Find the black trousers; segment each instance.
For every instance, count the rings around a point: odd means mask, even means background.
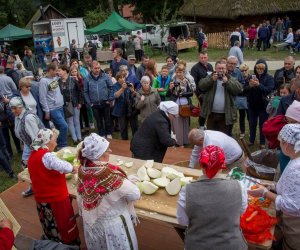
[[[125,115],[121,117],[118,117],[118,119],[120,127],[121,136],[122,140],[128,140],[128,123],[130,123],[131,130],[132,132],[132,137],[134,134],[138,129],[138,116],[136,115],[129,117],[128,117]]]
[[[97,125],[98,132],[100,136],[104,136],[112,134],[112,130],[110,120],[110,105],[108,104],[103,104],[101,105],[94,105],[92,108],[93,112]]]
[[[82,104],[82,106],[80,110],[80,126],[82,130],[83,126],[83,122],[85,126],[87,129],[89,126],[89,122],[88,118],[87,109],[85,104]]]
[[[17,151],[20,152],[22,151],[21,146],[20,140],[15,136],[14,125],[8,125],[1,128],[3,135],[5,139],[5,143],[7,148],[8,153],[12,156],[13,154],[12,146],[11,145],[10,134],[11,133],[12,138],[16,147]],[[10,130],[10,133],[9,132]]]

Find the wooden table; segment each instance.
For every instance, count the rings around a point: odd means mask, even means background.
[[[142,219],[154,220],[166,223],[172,226],[177,230],[179,228],[183,228],[180,224],[179,226],[176,216],[177,196],[169,196],[163,188],[161,188],[153,195],[148,195],[142,194],[140,200],[135,202],[135,208],[138,216],[144,218]],[[115,155],[111,154],[109,162],[114,165],[119,165],[117,164],[121,159],[124,163],[129,162],[133,162],[133,166],[130,168],[128,168],[123,165],[119,166],[126,172],[127,175],[137,174],[136,173],[139,168],[144,165],[145,161],[122,156]],[[186,168],[172,165],[158,163],[154,163],[154,167],[159,170],[166,166],[170,166],[178,171],[182,172],[186,176],[191,176],[195,179],[202,175],[202,171],[195,169]],[[69,192],[71,196],[76,197],[77,194],[76,189],[77,177],[73,176],[71,180],[67,180],[67,184]],[[266,241],[262,244],[253,244],[249,243],[249,246],[256,248],[263,249],[270,249],[273,241]],[[30,183],[31,181],[28,172],[25,170],[18,175],[19,179]],[[272,207],[271,215],[274,215],[275,211]],[[274,234],[274,227],[272,230],[272,234]]]

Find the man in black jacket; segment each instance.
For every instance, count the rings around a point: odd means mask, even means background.
[[[170,101],[160,102],[159,109],[146,118],[139,129],[134,135],[131,144],[130,149],[133,154],[133,157],[144,160],[153,160],[156,162],[162,162],[168,147],[176,146],[176,138],[171,131],[171,124],[170,120],[175,119],[176,116],[178,116],[179,109],[178,105],[174,102]]]
[[[15,84],[18,89],[18,87],[20,78],[18,73],[14,68],[14,61],[10,59],[7,61],[7,65],[5,70],[5,74],[10,77],[11,77]]]
[[[200,52],[199,55],[199,62],[192,67],[191,71],[191,75],[193,76],[196,86],[196,94],[198,99],[200,103],[201,106],[202,104],[203,95],[205,94],[205,92],[200,90],[198,86],[199,81],[204,78],[209,74],[210,75],[213,71],[213,66],[209,63],[208,62],[208,56],[207,52]],[[199,117],[199,126],[202,127],[204,126],[205,122],[205,118]]]
[[[275,87],[274,85],[274,90],[279,90],[280,86],[285,83],[290,83],[291,79],[296,78],[294,69],[295,61],[295,59],[291,56],[289,56],[285,58],[284,63],[284,67],[281,68],[275,71],[274,77]]]

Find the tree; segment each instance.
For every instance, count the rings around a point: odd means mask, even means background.
[[[177,22],[177,16],[178,10],[175,10],[174,12],[169,8],[167,6],[167,0],[165,0],[163,7],[160,13],[159,12],[159,16],[155,15],[154,19],[155,21],[160,27],[161,33],[160,31],[161,40],[161,44],[163,44],[162,40],[165,35],[167,31],[166,25],[167,26]]]
[[[95,26],[105,21],[109,15],[109,12],[107,11],[105,11],[99,8],[97,8],[97,9],[89,11],[88,11],[84,17],[85,24],[87,25],[87,28],[90,28]]]
[[[144,23],[151,23],[154,21],[154,17],[160,14],[160,10],[162,10],[164,6],[164,1],[154,0],[123,0],[123,4],[130,4],[135,7],[135,9],[133,13],[135,15],[142,14],[143,18]],[[176,1],[171,1],[167,2],[166,7],[167,5],[167,9],[169,9],[171,13],[173,13],[183,4],[183,0],[178,0]]]

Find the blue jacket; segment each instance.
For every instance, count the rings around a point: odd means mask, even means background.
[[[89,107],[93,104],[94,105],[100,105],[107,101],[110,101],[114,99],[113,85],[111,80],[107,74],[106,75],[104,71],[101,71],[99,76],[97,77],[93,76],[91,72],[85,79],[84,82],[84,98],[87,106]]]
[[[281,98],[279,105],[277,109],[277,114],[275,115],[285,115],[286,113],[286,111],[290,105],[295,101],[293,100],[297,100],[297,96],[296,92],[292,92],[291,94]]]
[[[269,29],[267,27],[263,26],[264,27],[259,28],[258,35],[259,39],[263,39],[268,37],[269,35]]]
[[[128,63],[124,58],[120,58],[122,59],[118,62],[117,62],[114,60],[111,62],[110,67],[112,70],[112,76],[115,77],[119,70],[119,67],[122,65],[126,65],[128,68]]]
[[[266,72],[269,70],[265,60],[261,59],[259,59],[256,63],[254,67],[254,72],[259,81],[259,86],[251,87],[249,86],[249,82],[246,82],[244,88],[248,98],[248,107],[253,109],[260,110],[266,110],[266,107],[268,102],[266,99],[267,95],[269,95],[273,89],[274,87],[274,78]],[[261,63],[265,64],[265,70],[263,74],[259,76],[256,71],[256,70],[255,66]]]
[[[132,97],[129,89],[128,88],[117,98],[115,98],[115,104],[113,110],[112,115],[117,117],[121,117],[127,114],[127,110],[128,106],[126,98],[127,97],[131,98]],[[114,94],[115,93],[123,87],[118,82],[113,85]]]
[[[135,75],[129,74],[127,78],[126,77],[126,82],[131,83],[133,83],[135,90],[139,90],[141,88],[141,84],[140,82]]]

